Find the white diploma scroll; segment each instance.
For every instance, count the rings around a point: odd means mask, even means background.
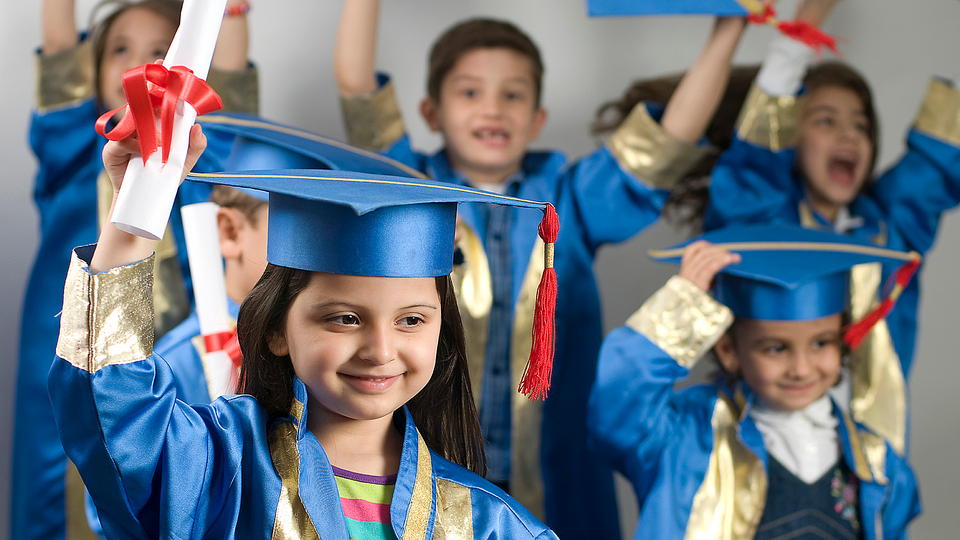
[[[192,279],[195,303],[201,334],[207,336],[232,331],[232,325],[227,306],[227,295],[216,220],[218,205],[206,202],[182,206],[181,212]],[[237,370],[225,351],[207,351],[203,363],[211,399],[227,393],[234,393],[237,380]]]
[[[129,162],[113,213],[112,223],[120,229],[132,234],[156,240],[162,237],[167,224],[183,171],[189,139],[189,132],[196,119],[196,112],[192,106],[181,101],[178,105],[174,122],[168,163],[163,164],[161,148],[154,152],[144,165],[143,159],[133,159]],[[227,0],[184,0],[182,9],[180,25],[163,62],[164,67],[184,66],[192,70],[197,77],[206,79],[214,51]]]

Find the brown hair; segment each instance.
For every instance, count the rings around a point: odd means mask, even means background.
[[[700,222],[705,211],[709,196],[709,177],[718,155],[728,148],[732,140],[737,119],[746,97],[759,69],[758,65],[734,66],[720,104],[705,131],[705,138],[717,152],[701,160],[672,190],[664,209],[664,216],[676,225],[688,226],[695,231],[701,228]],[[639,80],[633,83],[619,99],[606,102],[599,107],[591,127],[592,134],[596,136],[606,136],[614,132],[635,107],[642,102],[666,105],[685,74],[681,72],[650,79]]]
[[[421,434],[429,447],[443,457],[482,476],[486,469],[480,426],[471,391],[463,329],[450,276],[436,277],[437,290],[440,297],[442,322],[437,350],[437,361],[430,382],[406,404]],[[241,392],[253,395],[272,418],[288,415],[293,400],[292,385],[295,374],[290,356],[277,357],[270,351],[269,340],[281,332],[288,309],[294,299],[309,283],[312,272],[268,264],[263,276],[241,305],[237,325],[239,342],[244,355],[239,384]]]
[[[539,49],[529,36],[516,26],[506,21],[487,18],[474,18],[456,24],[445,31],[434,43],[431,49],[428,60],[427,94],[435,101],[439,103],[442,81],[463,55],[475,49],[488,48],[505,48],[518,53],[529,59],[532,65],[532,76],[535,89],[535,106],[540,107],[544,67]]]
[[[149,10],[160,16],[169,20],[175,27],[179,27],[182,4],[181,0],[101,0],[93,9],[91,17],[91,36],[94,52],[94,66],[96,93],[100,94],[99,80],[100,68],[106,45],[106,39],[110,29],[119,16],[131,9],[140,8]],[[93,22],[102,11],[109,8],[113,10],[107,15],[94,24]]]
[[[810,93],[820,88],[831,87],[837,87],[849,90],[857,96],[861,102],[864,113],[868,120],[867,135],[873,150],[873,155],[867,174],[867,183],[863,186],[868,187],[873,176],[879,151],[879,120],[874,105],[872,92],[865,78],[854,68],[844,63],[837,61],[826,61],[811,67],[807,72],[803,81],[805,92]]]
[[[258,211],[268,203],[232,187],[221,185],[214,185],[211,192],[210,201],[221,207],[235,209],[241,212],[244,216],[252,225],[257,226]]]

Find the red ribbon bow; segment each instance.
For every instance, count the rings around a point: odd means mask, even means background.
[[[747,20],[754,24],[768,24],[774,26],[785,35],[809,46],[818,52],[825,46],[834,53],[838,54],[836,38],[821,31],[806,21],[782,21],[777,19],[777,13],[771,4],[766,3],[762,12],[748,14]]]
[[[218,94],[203,80],[193,74],[192,70],[183,66],[175,66],[169,69],[160,64],[146,64],[126,71],[123,76],[122,85],[128,104],[101,115],[95,125],[96,132],[109,140],[118,141],[129,137],[133,132],[137,133],[142,158],[145,164],[158,146],[162,146],[162,162],[167,163],[169,156],[176,108],[180,101],[188,102],[200,116],[221,109],[223,105]],[[111,131],[106,131],[107,123],[125,107],[129,107],[129,111]],[[160,123],[160,141],[157,135],[157,119]]]
[[[239,345],[237,333],[235,329],[233,331],[223,332],[203,336],[204,345],[207,352],[211,352],[222,351],[226,353],[236,368],[241,367],[242,361],[242,352]]]

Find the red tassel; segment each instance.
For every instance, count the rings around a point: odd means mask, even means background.
[[[539,234],[545,245],[545,267],[537,293],[534,315],[532,344],[529,360],[518,388],[519,392],[526,395],[532,400],[541,400],[546,398],[550,387],[555,349],[555,322],[556,300],[558,292],[557,276],[554,267],[554,248],[559,232],[559,218],[552,204],[547,204],[539,229]]]
[[[239,368],[242,363],[242,352],[239,345],[237,331],[235,330],[213,334],[203,336],[204,345],[207,352],[223,351],[228,355],[235,367]]]
[[[898,269],[894,277],[894,285],[889,295],[871,312],[860,320],[850,325],[844,333],[844,340],[851,349],[857,349],[876,324],[891,312],[898,298],[919,268],[921,260],[919,256]]]

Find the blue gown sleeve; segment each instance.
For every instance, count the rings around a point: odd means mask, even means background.
[[[602,147],[574,163],[560,178],[569,186],[578,220],[582,225],[588,244],[595,249],[604,244],[622,242],[654,223],[659,217],[671,189],[710,152],[709,148],[680,141],[667,134],[653,117],[645,103],[639,103]]]
[[[704,230],[713,230],[737,223],[768,223],[789,220],[796,215],[796,204],[803,198],[802,185],[793,175],[794,150],[792,144],[794,137],[797,101],[794,96],[772,96],[764,93],[755,83],[743,107],[736,132],[730,146],[719,158],[712,173],[709,191],[710,201],[704,217]]]
[[[49,376],[50,397],[64,449],[75,463],[96,504],[106,537],[140,538],[144,537],[195,538],[235,521],[244,494],[239,484],[240,460],[257,445],[265,445],[265,418],[252,398],[239,397],[194,409],[177,399],[173,377],[165,362],[153,353],[151,294],[153,258],[98,274],[91,274],[84,263],[92,253],[93,245],[76,250],[68,273],[57,355]]]
[[[674,276],[629,319],[626,326],[613,331],[605,340],[600,353],[596,382],[590,397],[588,414],[592,441],[613,467],[627,476],[640,496],[648,492],[656,477],[661,455],[682,423],[688,420],[683,408],[679,407],[674,385],[687,376],[693,365],[720,337],[732,321],[732,312],[688,281]]]
[[[902,234],[910,248],[921,253],[928,251],[935,240],[941,214],[960,204],[960,91],[942,80],[933,80],[913,127],[908,134],[906,142],[907,151],[901,160],[879,177],[875,182],[871,191],[893,226]]]

